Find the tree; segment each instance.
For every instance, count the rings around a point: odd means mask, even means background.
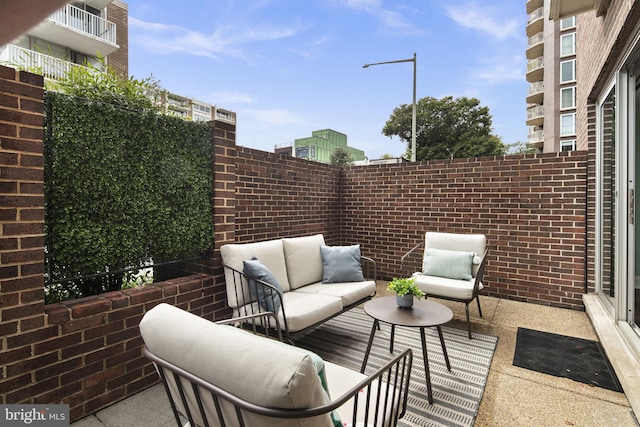
[[[516,142],[511,144],[505,144],[506,152],[505,154],[513,155],[518,154],[533,154],[537,152],[536,148],[533,147],[526,143],[519,141]]]
[[[450,96],[440,99],[428,97],[419,99],[416,106],[416,160],[445,159],[502,155],[506,152],[506,148],[499,137],[492,134],[492,118],[489,112],[489,108],[480,106],[480,101],[475,98],[455,98]],[[390,137],[395,135],[408,144],[407,153],[410,154],[411,146],[411,137],[412,105],[403,104],[395,109],[383,128],[381,133]]]
[[[350,165],[353,161],[351,154],[347,148],[341,147],[336,147],[332,152],[330,156],[330,163],[333,165],[342,167],[345,166]]]

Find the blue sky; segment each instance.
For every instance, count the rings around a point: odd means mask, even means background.
[[[453,96],[477,97],[492,113],[494,133],[506,143],[527,141],[526,112],[526,20],[525,1],[501,0],[194,0],[185,3],[173,0],[129,0],[129,74],[139,79],[153,76],[167,90],[237,112],[237,144],[271,152],[276,144],[292,143],[294,139],[310,136],[312,131],[329,128],[347,134],[349,146],[362,149],[371,160],[386,154],[401,156],[407,147],[402,141],[382,135],[381,130],[396,106],[412,103],[413,63],[381,65],[363,69],[362,64],[407,59],[417,54],[417,98]]]

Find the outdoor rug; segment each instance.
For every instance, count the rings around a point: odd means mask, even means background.
[[[394,355],[410,347],[414,353],[407,412],[398,425],[403,426],[473,426],[484,390],[488,373],[497,343],[497,337],[473,333],[473,340],[468,340],[467,331],[443,326],[443,333],[452,371],[447,371],[436,328],[425,328],[434,404],[428,404],[419,328],[397,327],[395,332]],[[320,326],[296,341],[297,345],[315,352],[326,360],[360,372],[373,321],[362,309],[357,308],[344,313]],[[365,373],[369,375],[394,356],[389,353],[390,325],[380,322],[381,330],[377,330]]]
[[[622,388],[614,371],[604,351],[599,342],[518,327],[516,347],[513,365],[535,371],[559,377],[564,377],[587,384],[615,391],[622,392]]]

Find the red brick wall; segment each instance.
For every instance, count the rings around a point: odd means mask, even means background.
[[[582,309],[581,295],[584,291],[586,220],[586,152],[575,152],[493,158],[444,160],[412,164],[353,167],[346,170],[344,184],[344,203],[342,231],[342,241],[362,244],[363,252],[377,260],[378,275],[386,279],[401,276],[400,261],[402,255],[422,240],[426,231],[487,234],[489,248],[488,263],[485,274],[487,295],[547,305]]]
[[[340,168],[333,166],[240,147],[238,147],[236,163],[235,236],[238,242],[256,241],[277,238],[323,233],[328,244],[340,244],[341,195],[340,186]]]

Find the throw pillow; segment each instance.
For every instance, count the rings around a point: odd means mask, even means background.
[[[277,314],[280,308],[282,302],[283,292],[282,287],[275,275],[259,260],[255,256],[250,260],[243,260],[243,269],[244,273],[248,278],[249,286],[252,297],[257,299],[260,306],[266,310]],[[277,295],[270,289],[258,284],[252,279],[259,279],[275,287],[279,295]]]
[[[358,282],[365,280],[364,279],[361,263],[360,245],[330,247],[322,244],[320,248],[323,267],[323,283]]]
[[[454,279],[472,280],[472,272],[472,265],[475,252],[455,251],[430,248],[426,252],[424,261],[423,272],[426,275],[436,276]]]

